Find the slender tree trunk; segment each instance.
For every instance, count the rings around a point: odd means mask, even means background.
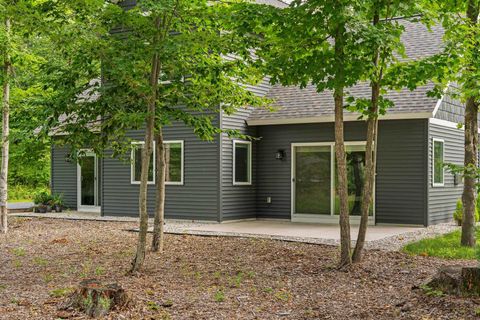
[[[376,170],[376,153],[373,147],[376,145],[378,133],[377,131],[378,123],[378,119],[375,117],[370,117],[367,121],[367,136],[365,160],[365,174],[361,206],[361,218],[357,240],[353,254],[352,259],[355,263],[360,262],[362,257],[362,252],[364,247],[368,223],[370,208],[373,199],[374,185]],[[372,111],[378,112],[378,106],[379,86],[375,84],[372,88],[373,95],[372,96]]]
[[[8,229],[8,223],[7,216],[8,212],[7,208],[8,192],[8,175],[9,153],[9,130],[10,102],[10,87],[11,63],[9,54],[7,53],[4,58],[3,74],[4,78],[3,89],[2,112],[3,119],[2,120],[2,157],[0,173],[0,233],[7,233]],[[11,23],[8,17],[5,22],[5,26],[8,39],[9,38],[11,27]]]
[[[474,247],[476,243],[475,232],[475,218],[476,196],[476,176],[473,174],[467,174],[464,178],[464,187],[462,196],[463,208],[462,233],[461,238],[461,245],[464,246]],[[473,98],[469,98],[466,103],[465,118],[465,154],[464,162],[465,168],[477,168],[478,130],[478,105]]]
[[[476,174],[466,174],[464,178],[464,187],[462,196],[463,208],[463,215],[461,241],[462,246],[474,247],[476,243],[475,230],[476,185]],[[467,170],[476,170],[477,166],[478,146],[478,105],[477,101],[478,97],[472,96],[467,97],[465,113],[465,138],[464,145],[465,149],[464,160],[464,165]],[[479,0],[469,0],[466,15],[472,26],[478,25],[479,7]],[[474,32],[472,37],[476,37],[476,32]]]
[[[373,201],[374,186],[376,171],[376,163],[377,155],[376,150],[378,134],[378,119],[380,88],[380,82],[383,77],[381,69],[378,73],[377,78],[371,84],[371,102],[369,116],[367,122],[367,135],[365,159],[365,174],[361,206],[361,217],[357,239],[352,258],[353,262],[357,263],[361,261],[368,226],[368,222],[370,207]],[[380,57],[380,48],[375,48],[373,56],[373,62],[374,68],[378,68]],[[373,22],[374,26],[378,25],[380,20],[379,7],[377,7],[377,11],[374,13]]]
[[[341,242],[341,253],[339,267],[344,267],[351,264],[351,247],[350,226],[348,204],[348,198],[347,171],[346,156],[344,140],[344,81],[345,77],[344,62],[344,58],[345,54],[344,49],[345,26],[341,24],[337,29],[335,40],[335,54],[337,65],[336,83],[334,92],[335,110],[335,149],[338,180],[337,191],[339,198],[339,218]]]
[[[156,143],[157,156],[156,160],[157,174],[156,178],[157,184],[156,207],[154,221],[152,245],[152,251],[162,253],[164,246],[164,218],[165,196],[166,156],[163,140],[162,128],[159,124],[155,137]]]
[[[147,195],[150,160],[152,154],[156,105],[158,89],[159,56],[156,52],[153,55],[149,82],[151,90],[150,96],[148,102],[148,113],[146,119],[145,139],[142,151],[142,159],[141,178],[139,194],[139,233],[136,253],[133,261],[132,262],[131,273],[139,271],[143,265],[145,259],[146,249],[146,241],[148,229]],[[153,39],[153,48],[156,48],[160,38],[158,32]],[[159,32],[160,20],[158,17],[155,21],[155,25]]]

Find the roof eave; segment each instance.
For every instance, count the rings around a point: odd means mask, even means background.
[[[293,124],[325,123],[329,123],[335,121],[334,115],[327,115],[323,116],[303,117],[284,118],[278,119],[255,119],[247,120],[247,125],[252,126],[274,125]],[[428,119],[433,117],[432,112],[414,112],[410,113],[392,113],[384,115],[379,117],[379,120],[395,120],[418,119]],[[344,121],[362,121],[358,115],[344,115]]]

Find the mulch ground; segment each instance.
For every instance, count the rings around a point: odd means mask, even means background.
[[[126,289],[132,300],[131,305],[108,315],[112,319],[396,319],[474,319],[480,312],[480,299],[429,295],[417,288],[441,266],[455,262],[423,257],[411,257],[397,252],[368,251],[363,263],[342,271],[334,269],[339,254],[336,247],[256,239],[167,235],[164,255],[148,253],[143,273],[133,276],[126,275],[135,249],[137,234],[123,231],[135,225],[123,223],[89,222],[40,219],[11,219],[11,231],[6,235],[0,235],[0,319],[52,319],[65,318],[78,319],[85,318],[81,313],[57,311],[57,304],[65,300],[69,289],[74,287],[83,279],[96,278],[106,282],[117,282]],[[473,262],[457,262],[471,265]]]

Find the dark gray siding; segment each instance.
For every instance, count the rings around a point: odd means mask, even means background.
[[[256,161],[255,152],[256,144],[252,143],[252,185],[233,185],[233,139],[222,133],[221,151],[222,149],[221,168],[222,184],[221,188],[222,192],[222,220],[232,220],[246,218],[254,218],[256,215]],[[246,127],[245,120],[250,112],[248,108],[230,116],[223,116],[222,123],[223,128],[233,129],[237,129],[243,134],[255,136],[256,129]]]
[[[53,145],[51,153],[51,160],[52,170],[51,183],[52,193],[59,193],[63,194],[66,207],[73,209],[77,209],[77,166],[75,162],[69,161],[65,161],[70,153],[70,148],[65,146]]]
[[[435,224],[452,220],[452,215],[456,205],[456,201],[461,198],[463,188],[463,184],[454,185],[454,176],[447,170],[445,170],[444,186],[440,187],[433,187],[433,175],[432,160],[433,154],[432,150],[434,137],[435,138],[444,140],[444,146],[445,162],[463,165],[464,149],[463,145],[464,137],[464,131],[459,129],[451,128],[430,123],[429,127],[428,176],[429,198],[428,196],[429,212],[429,224]]]
[[[448,121],[455,123],[464,123],[464,106],[457,100],[453,98],[447,94],[443,98],[438,109],[436,115],[435,113],[435,118]]]
[[[166,185],[166,202],[165,213],[167,219],[219,220],[218,200],[219,188],[219,153],[218,142],[204,142],[197,138],[191,130],[178,122],[164,128],[165,140],[184,140],[184,185]],[[130,184],[130,163],[110,157],[111,153],[107,152],[104,161],[103,172],[103,211],[104,215],[127,216],[138,216],[138,199],[139,185]],[[149,184],[148,199],[148,211],[152,215],[155,207],[155,186]],[[143,142],[144,136],[143,131],[131,131],[129,137]]]
[[[427,189],[426,185],[427,155],[427,128],[428,124],[426,120],[407,120],[403,121],[381,121],[380,126],[380,133],[378,149],[378,168],[376,188],[376,223],[413,224],[422,225],[426,224],[426,209]],[[291,213],[291,143],[312,142],[329,142],[334,141],[334,130],[333,123],[266,126],[259,126],[257,134],[261,139],[257,144],[257,208],[258,216],[262,218],[273,218],[290,219]],[[345,141],[364,141],[366,130],[364,122],[348,122],[345,126]],[[285,161],[274,160],[275,153],[279,149],[286,150],[287,156]],[[272,204],[265,203],[267,196],[272,198]]]
[[[222,178],[221,195],[222,220],[230,220],[252,218],[256,218],[256,178],[257,174],[256,147],[256,142],[252,143],[252,185],[247,186],[243,185],[233,185],[233,139],[226,134],[222,134],[221,145],[222,154],[221,155],[221,166],[220,170]],[[256,129],[252,127],[248,128],[246,124],[246,120],[252,111],[252,107],[239,110],[234,115],[222,115],[221,121],[223,129],[237,129],[243,134],[256,137]],[[247,89],[259,96],[265,96],[270,88],[269,79],[265,78],[258,86],[248,86]]]

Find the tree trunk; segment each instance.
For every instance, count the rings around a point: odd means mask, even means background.
[[[156,180],[157,184],[156,207],[154,221],[152,245],[152,251],[162,253],[164,246],[164,218],[165,196],[166,157],[165,148],[163,141],[163,135],[161,125],[157,130],[156,137],[155,139],[157,144],[156,145],[157,154],[156,161],[157,173]]]
[[[476,196],[476,174],[472,174],[477,170],[478,142],[478,108],[477,97],[471,96],[467,98],[465,113],[465,140],[464,145],[465,149],[464,160],[464,167],[468,172],[464,178],[464,187],[462,196],[463,208],[463,215],[461,241],[462,246],[474,247],[476,243],[475,232],[475,218]],[[478,0],[469,0],[466,15],[472,26],[478,25],[479,7]],[[476,36],[475,30],[472,37]]]
[[[476,243],[475,232],[475,218],[476,196],[476,176],[473,171],[477,166],[478,125],[478,106],[473,97],[467,99],[465,114],[465,146],[464,165],[466,169],[470,168],[473,170],[464,176],[464,187],[462,196],[463,208],[462,232],[461,239],[461,245],[463,246],[474,247]]]
[[[353,262],[356,263],[360,262],[362,258],[362,252],[365,244],[365,240],[368,226],[368,222],[370,207],[373,201],[374,186],[376,171],[376,164],[377,154],[376,150],[378,134],[378,118],[380,90],[380,82],[383,75],[381,69],[378,73],[378,78],[371,82],[371,102],[367,124],[367,136],[365,158],[365,173],[361,206],[361,217],[357,239],[352,258]],[[374,68],[378,68],[380,56],[380,48],[375,48],[373,56],[373,62]],[[380,22],[379,7],[373,16],[373,25],[375,26]]]
[[[7,233],[8,229],[8,223],[7,216],[8,212],[7,208],[8,194],[8,175],[9,153],[9,135],[10,97],[10,87],[11,63],[9,54],[7,53],[4,58],[3,74],[4,78],[3,90],[2,113],[3,118],[2,121],[2,157],[0,173],[0,233]],[[9,18],[6,18],[5,25],[7,38],[9,38],[11,27],[11,23]]]
[[[335,149],[338,180],[337,191],[339,198],[339,218],[341,242],[341,253],[339,267],[344,267],[351,264],[351,246],[350,227],[348,205],[348,194],[346,156],[344,140],[344,121],[343,117],[344,107],[344,82],[345,78],[344,61],[344,41],[345,25],[342,24],[337,28],[335,40],[335,56],[337,64],[336,77],[336,83],[334,92],[335,110]]]
[[[154,129],[156,104],[158,90],[159,66],[160,62],[158,53],[155,52],[152,57],[152,61],[150,77],[150,85],[151,91],[149,99],[146,120],[145,138],[144,145],[142,152],[142,159],[141,178],[139,194],[139,233],[136,254],[132,263],[131,273],[139,271],[143,264],[145,259],[146,247],[146,241],[148,229],[147,195],[150,160],[152,153]],[[155,50],[160,39],[159,32],[157,33],[154,38],[152,46]],[[159,30],[160,26],[160,18],[155,18],[155,27]]]

